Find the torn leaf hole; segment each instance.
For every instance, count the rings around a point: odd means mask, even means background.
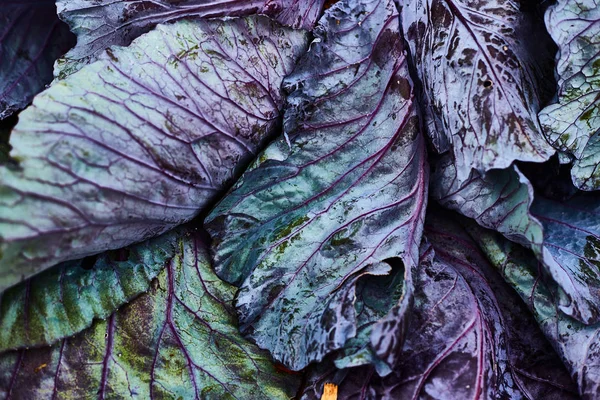
[[[400,270],[404,270],[404,264],[401,258],[399,257],[394,257],[383,260],[383,262],[391,266],[393,272],[399,271]]]
[[[492,87],[493,83],[491,80],[485,80],[483,83],[484,88],[488,88]]]

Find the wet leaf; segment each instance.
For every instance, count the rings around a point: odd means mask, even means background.
[[[505,240],[493,232],[482,229],[476,226],[469,226],[469,231],[484,251],[492,263],[501,273],[504,278],[516,291],[521,297],[535,317],[544,333],[567,367],[578,387],[583,399],[596,399],[600,389],[600,353],[597,344],[600,333],[600,324],[585,325],[562,312],[557,305],[558,301],[554,295],[553,282],[548,282],[544,279],[543,268],[531,253],[525,249],[509,241]]]
[[[556,102],[541,110],[539,117],[548,139],[558,148],[571,154],[575,157],[572,174],[574,184],[584,190],[593,190],[600,189],[600,143],[600,3],[596,0],[559,0],[549,8],[546,15],[546,26],[559,48],[556,70],[558,77],[558,97]]]
[[[444,206],[476,220],[479,225],[497,231],[509,239],[532,249],[559,287],[558,304],[563,312],[585,323],[600,323],[600,273],[597,266],[599,259],[597,242],[600,237],[600,199],[593,195],[585,196],[579,195],[564,201],[552,200],[539,196],[534,197],[534,191],[529,181],[516,167],[504,170],[493,170],[482,176],[475,172],[464,182],[457,178],[451,160],[446,158],[438,162],[432,180],[432,197]]]
[[[288,399],[293,395],[298,385],[298,376],[277,372],[267,354],[242,338],[237,330],[235,312],[230,306],[236,289],[219,280],[211,270],[204,244],[197,234],[189,231],[187,235],[178,239],[176,255],[159,275],[157,283],[148,293],[139,297],[106,320],[95,322],[92,327],[71,338],[65,339],[53,346],[6,353],[0,357],[0,395],[4,397],[36,399],[49,398],[143,398]]]
[[[54,84],[36,98],[32,106],[22,113],[11,135],[11,157],[19,162],[19,168],[0,167],[0,290],[59,262],[122,247],[152,237],[193,218],[225,188],[280,126],[280,111],[284,101],[280,85],[306,47],[306,33],[285,28],[264,17],[250,17],[243,19],[183,22],[162,26],[138,39],[128,48],[110,47],[97,62]]]
[[[404,35],[409,44],[413,62],[424,91],[422,100],[431,139],[435,148],[441,153],[452,149],[459,179],[465,181],[473,169],[480,173],[509,167],[514,160],[541,162],[548,159],[554,152],[543,136],[537,119],[545,79],[544,66],[550,64],[543,55],[544,49],[553,49],[552,43],[542,25],[532,13],[522,12],[519,8],[519,2],[504,0],[481,1],[451,0],[431,0],[421,1],[399,0]]]
[[[213,239],[216,271],[220,277],[241,287],[237,301],[241,330],[291,369],[297,370],[344,346],[347,340],[356,336],[355,285],[361,276],[389,274],[390,266],[383,261],[393,258],[401,259],[405,268],[403,297],[372,330],[370,346],[374,354],[389,365],[394,365],[402,342],[403,319],[411,297],[411,273],[418,260],[418,248],[427,195],[428,167],[406,60],[402,52],[397,11],[390,0],[368,2],[349,0],[340,2],[327,10],[315,31],[316,39],[284,84],[290,91],[285,118],[284,136],[269,146],[207,218],[206,226]]]
[[[352,368],[346,371],[336,371],[322,367],[316,368],[309,378],[309,384],[304,391],[303,399],[318,399],[325,380],[339,384],[339,397],[345,399],[420,399],[424,398],[447,399],[577,399],[576,389],[567,372],[539,329],[523,303],[488,262],[468,235],[456,224],[439,213],[430,213],[425,233],[430,242],[422,245],[419,273],[415,278],[415,303],[399,364],[389,376],[381,378],[369,367]]]
[[[77,46],[58,62],[55,74],[59,77],[65,77],[97,59],[108,46],[127,46],[137,37],[151,30],[154,26],[187,18],[200,18],[246,16],[257,14],[264,14],[289,27],[311,29],[320,15],[324,0],[163,0],[159,2],[147,0],[113,0],[99,3],[95,0],[56,0],[60,18],[68,23],[71,29],[77,36]]]
[[[116,309],[150,288],[151,283],[175,253],[178,238],[182,235],[182,231],[173,231],[134,246],[105,253],[99,256],[92,256],[79,260],[62,263],[5,291],[0,300],[0,352],[4,350],[55,344],[59,339],[71,336],[90,326],[94,319],[104,319],[111,315]]]

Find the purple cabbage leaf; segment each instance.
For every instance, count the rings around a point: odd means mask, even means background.
[[[0,120],[5,118],[29,104],[34,96],[45,88],[53,79],[53,66],[56,59],[61,56],[75,44],[75,38],[69,31],[68,26],[60,21],[56,15],[56,8],[54,0],[3,0],[0,4]]]
[[[284,99],[280,89],[283,77],[290,73],[297,58],[305,51],[307,40],[304,32],[283,27],[265,17],[249,17],[241,19],[186,21],[161,26],[136,40],[128,48],[112,47],[102,54],[97,62],[58,82],[36,97],[32,106],[20,114],[18,124],[10,135],[11,157],[19,163],[18,168],[0,167],[0,290],[59,262],[125,246],[159,234],[194,217],[223,190],[280,126],[280,114]]]
[[[302,399],[319,399],[325,380],[339,384],[339,399],[468,399],[577,399],[577,390],[565,368],[550,346],[523,302],[494,269],[469,236],[461,227],[438,212],[429,214],[425,231],[428,241],[422,244],[419,274],[415,276],[414,305],[400,362],[389,376],[381,377],[373,373],[373,367],[352,368],[345,373],[321,366],[314,369],[303,392]]]
[[[398,362],[395,358],[401,347],[401,343],[406,333],[406,319],[402,316],[407,310],[401,307],[390,314],[390,305],[403,304],[402,300],[408,288],[404,281],[405,277],[404,270],[396,262],[400,259],[389,259],[392,269],[389,274],[381,276],[369,275],[363,277],[357,281],[355,292],[356,332],[355,336],[349,339],[341,350],[333,355],[335,366],[340,369],[355,367],[363,365],[373,365],[377,373],[382,377],[392,372],[391,364]],[[394,326],[394,334],[398,341],[393,348],[396,352],[391,359],[379,358],[374,351],[371,342],[371,336],[376,338],[380,331],[385,325],[380,322],[387,317]],[[399,316],[401,318],[400,323],[396,324],[393,319]],[[405,300],[413,300],[409,298]]]
[[[579,195],[567,201],[558,201],[538,197],[533,203],[531,211],[532,215],[542,223],[544,231],[544,246],[552,257],[550,261],[545,254],[543,261],[552,276],[562,289],[559,301],[560,307],[565,313],[587,324],[600,322],[600,200],[597,195]]]
[[[298,376],[277,371],[267,353],[245,340],[237,330],[235,312],[230,306],[235,293],[235,288],[223,282],[214,275],[208,259],[205,244],[198,234],[189,230],[179,237],[175,247],[177,251],[153,283],[150,291],[142,295],[105,320],[98,320],[88,329],[51,347],[8,352],[0,356],[0,396],[4,398],[38,399],[45,398],[150,398],[288,399],[294,395],[299,385]]]
[[[600,390],[600,349],[598,345],[600,334],[600,324],[585,325],[563,313],[557,306],[558,300],[554,295],[553,282],[548,282],[544,279],[543,268],[533,255],[524,248],[504,239],[496,233],[468,223],[467,228],[491,262],[500,272],[506,281],[516,290],[528,307],[548,339],[569,370],[582,398],[586,400],[596,399]]]
[[[527,246],[535,245],[540,246],[543,242],[543,229],[541,223],[528,213],[534,196],[534,190],[528,180],[515,165],[503,170],[495,169],[483,174],[473,171],[467,179],[463,180],[459,179],[456,167],[450,155],[444,155],[433,163],[431,182],[431,195],[438,203],[463,215],[476,220],[480,225],[501,233],[511,240]]]
[[[552,49],[552,42],[532,13],[521,12],[518,2],[503,0],[473,2],[465,0],[399,0],[404,37],[410,46],[411,59],[423,89],[422,101],[429,134],[435,148],[441,153],[453,150],[458,178],[466,180],[472,169],[484,174],[487,170],[507,168],[516,160],[543,162],[555,152],[543,137],[537,117],[540,107],[540,98],[545,95],[544,80],[544,49]]]
[[[558,95],[555,103],[544,108],[539,115],[540,121],[547,137],[557,148],[566,152],[574,157],[572,173],[573,183],[582,190],[600,190],[600,3],[596,0],[558,0],[546,12],[546,24],[549,32],[559,48],[556,70],[558,77]]]
[[[346,354],[340,363],[356,364],[375,357],[393,367],[402,344],[403,318],[410,303],[412,270],[416,265],[427,196],[428,166],[412,88],[400,38],[397,10],[391,0],[364,1],[343,0],[327,10],[314,32],[316,39],[284,84],[290,91],[284,122],[284,135],[268,147],[206,219],[205,225],[212,237],[216,272],[222,279],[240,286],[236,302],[242,331],[292,370],[298,370],[342,347],[357,335],[356,286],[361,277],[390,274],[396,259],[404,266],[403,292],[397,304],[388,304],[388,315],[370,327],[370,343],[354,356]]]
[[[557,201],[535,196],[533,188],[528,179],[515,167],[504,170],[493,170],[482,176],[474,171],[466,181],[459,181],[450,157],[442,157],[436,164],[435,171],[432,175],[432,197],[442,205],[476,221],[481,226],[499,232],[507,238],[532,249],[560,288],[558,296],[561,311],[585,323],[600,323],[600,273],[596,265],[600,260],[600,200],[595,196],[580,196],[564,201]]]
[[[600,193],[600,100],[600,3],[596,0],[247,0],[8,0],[0,2],[0,398],[288,399],[467,399],[589,400],[600,398]],[[337,385],[337,397],[323,395],[326,382]]]
[[[177,250],[178,241],[186,231],[178,229],[128,248],[107,252],[99,256],[91,256],[81,260],[64,262],[6,290],[0,299],[0,351],[53,344],[63,338],[71,336],[89,327],[95,319],[106,319],[118,308],[149,289],[151,282],[174,256]]]
[[[77,37],[77,45],[56,64],[55,75],[62,78],[78,70],[83,66],[94,61],[107,48],[113,46],[127,46],[136,38],[158,24],[176,21],[185,18],[199,18],[246,16],[256,14],[264,14],[289,27],[311,29],[318,18],[322,9],[324,0],[172,0],[113,0],[99,3],[95,0],[56,0],[60,18],[68,24]]]

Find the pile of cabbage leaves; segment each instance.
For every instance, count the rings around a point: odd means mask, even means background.
[[[0,399],[166,398],[181,399],[321,399],[325,382],[337,385],[337,399],[600,399],[600,3],[596,0],[162,0],[0,0]]]

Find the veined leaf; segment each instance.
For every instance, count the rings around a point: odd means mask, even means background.
[[[192,218],[226,186],[280,125],[279,113],[284,101],[280,85],[306,47],[305,33],[282,27],[265,17],[249,17],[244,19],[182,22],[164,25],[138,39],[127,48],[115,47],[107,50],[97,62],[54,84],[36,98],[32,106],[25,110],[11,135],[12,157],[20,162],[20,169],[0,167],[0,290],[59,262],[125,246],[159,234]]]
[[[529,181],[515,165],[503,170],[492,170],[483,175],[474,170],[466,180],[459,179],[456,167],[450,155],[445,155],[435,162],[431,182],[431,191],[432,197],[443,206],[475,220],[482,226],[497,231],[514,241],[527,246],[535,245],[540,252],[543,241],[543,229],[541,223],[529,214],[529,210],[534,197],[534,191]]]
[[[590,137],[580,158],[573,163],[572,171],[573,183],[579,188],[583,190],[596,190],[600,189],[600,168],[599,170],[600,159],[598,155],[600,151],[600,125],[598,130],[594,135]],[[595,106],[599,107],[600,103]]]
[[[350,369],[345,373],[317,369],[309,378],[310,383],[304,392],[303,399],[318,399],[325,380],[339,384],[339,398],[348,399],[479,399],[577,399],[577,390],[559,359],[552,350],[524,304],[487,261],[476,245],[460,227],[446,219],[439,213],[431,213],[428,218],[425,234],[432,244],[423,243],[419,273],[415,278],[415,304],[409,324],[406,341],[398,365],[391,375],[381,378],[365,367]]]
[[[600,273],[595,265],[600,261],[600,200],[592,196],[579,196],[563,202],[549,200],[539,196],[533,201],[534,193],[530,183],[516,167],[492,171],[483,176],[474,171],[467,181],[460,181],[450,160],[446,158],[438,163],[432,179],[432,197],[444,206],[476,220],[479,225],[497,231],[509,239],[531,248],[560,288],[559,305],[563,312],[585,323],[600,323]]]
[[[508,168],[515,160],[542,162],[555,152],[543,137],[537,118],[542,90],[540,84],[544,62],[538,60],[545,48],[552,48],[552,44],[541,24],[530,14],[519,10],[519,3],[508,0],[494,0],[476,3],[465,0],[429,0],[423,1],[399,0],[403,30],[424,92],[422,100],[431,138],[436,149],[441,153],[453,148],[457,174],[460,180],[466,180],[473,169],[481,173],[494,169]]]
[[[289,27],[311,29],[320,15],[324,0],[162,0],[158,1],[146,0],[114,0],[99,3],[95,0],[57,0],[57,5],[60,16],[77,36],[77,46],[57,63],[55,75],[59,77],[67,76],[87,64],[94,61],[107,48],[115,45],[126,46],[137,37],[151,29],[158,24],[176,21],[183,18],[248,16],[254,14],[264,14]]]
[[[96,321],[92,327],[74,337],[63,340],[54,346],[6,353],[0,357],[0,396],[7,398],[37,399],[54,398],[176,398],[286,400],[293,396],[298,386],[298,376],[277,372],[267,354],[242,338],[237,329],[234,310],[229,308],[236,289],[219,280],[211,270],[204,244],[196,233],[188,232],[186,236],[178,238],[176,254],[161,273],[152,289],[104,321]]]
[[[542,267],[530,252],[490,231],[485,230],[476,226],[469,225],[469,230],[473,237],[479,244],[494,266],[496,266],[506,281],[516,290],[535,317],[543,331],[564,362],[578,386],[580,395],[585,399],[596,399],[600,390],[600,351],[597,345],[600,334],[600,324],[585,325],[563,313],[557,306],[557,300],[554,296],[553,283],[548,284],[544,278],[542,271]]]
[[[544,246],[552,258],[550,262],[546,253],[543,260],[553,278],[564,292],[567,298],[560,301],[562,311],[587,324],[600,322],[600,197],[592,195],[580,195],[566,201],[560,202],[542,198],[537,198],[534,202],[532,208],[532,215],[542,222],[544,230]]]
[[[572,174],[574,184],[584,190],[593,190],[600,189],[600,76],[600,3],[596,0],[559,0],[548,9],[546,15],[546,23],[548,30],[559,47],[559,53],[557,62],[558,88],[558,98],[556,103],[548,106],[541,111],[539,117],[548,139],[558,148],[571,154],[575,157]]]
[[[54,62],[75,44],[75,38],[69,31],[67,25],[61,22],[56,15],[56,8],[54,0],[3,0],[0,6],[0,119],[5,118],[30,103],[33,97],[52,81],[52,73]]]
[[[400,258],[405,267],[403,296],[386,317],[372,328],[370,349],[388,365],[394,365],[402,340],[402,320],[411,299],[411,274],[418,261],[418,246],[427,196],[428,166],[406,60],[402,52],[397,11],[391,0],[364,1],[344,0],[328,9],[315,31],[316,39],[285,84],[291,91],[286,112],[284,136],[268,147],[206,220],[207,231],[212,235],[217,275],[241,287],[236,301],[242,331],[291,369],[297,370],[339,348],[356,335],[355,286],[360,276],[388,274],[391,269],[385,260]]]
[[[177,239],[183,234],[179,229],[131,247],[76,261],[62,263],[5,291],[0,299],[0,352],[11,349],[55,344],[60,339],[71,336],[90,326],[95,318],[104,319],[111,315],[116,309],[149,289],[151,281],[156,277],[176,252]]]

